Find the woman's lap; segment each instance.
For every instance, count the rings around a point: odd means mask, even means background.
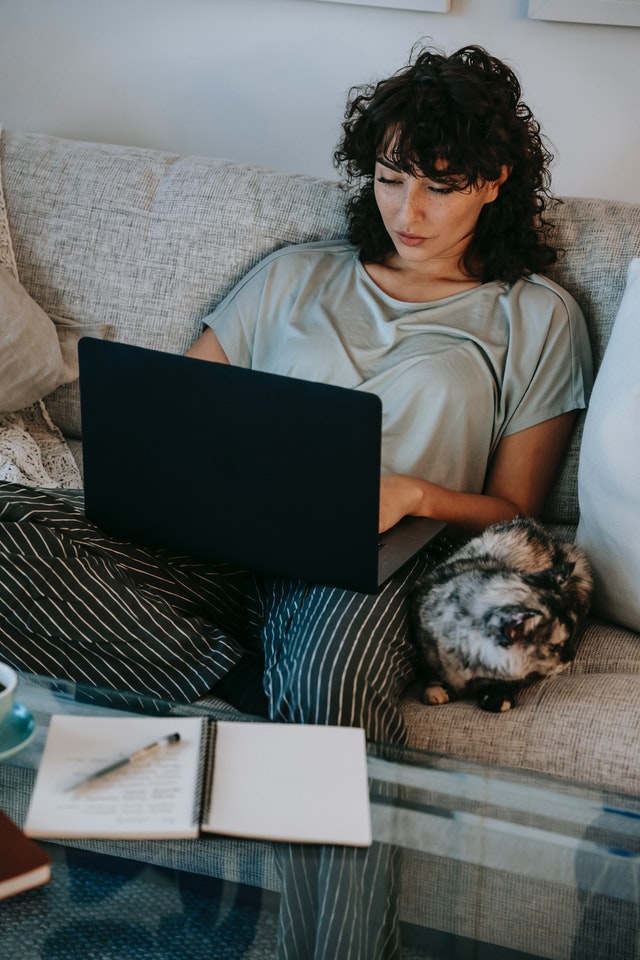
[[[234,678],[239,682],[260,668],[272,720],[362,725],[370,739],[402,742],[405,730],[398,704],[400,692],[413,675],[416,656],[409,629],[409,595],[418,577],[440,558],[438,545],[407,566],[373,596],[265,576],[120,543],[102,535],[68,499],[58,499],[50,493],[0,484],[0,656],[22,669],[182,700],[194,699]],[[284,886],[279,958],[343,955],[346,942],[355,958],[395,958],[398,950],[394,859],[385,845],[374,844],[368,852],[322,847],[316,850],[283,846],[279,854]],[[327,909],[327,895],[335,906]]]
[[[404,726],[397,704],[400,692],[414,676],[416,650],[409,630],[409,593],[426,564],[422,558],[406,566],[376,594],[368,595],[296,581],[266,580],[266,614],[263,638],[265,657],[265,684],[273,719],[300,722],[363,726],[369,739],[403,741]]]
[[[160,550],[147,550],[105,537],[74,505],[50,492],[2,483],[0,497],[0,656],[22,669],[180,700],[194,700],[208,692],[249,652],[258,665],[264,653],[264,686],[273,720],[362,725],[371,739],[402,741],[405,731],[397,705],[400,692],[413,675],[416,654],[409,627],[409,592],[423,571],[439,559],[437,546],[406,566],[375,595],[366,595],[209,564]]]
[[[160,551],[147,551],[105,537],[70,504],[45,491],[2,484],[0,498],[0,656],[22,669],[187,702],[204,695],[242,656],[244,648],[237,638],[240,633],[258,640],[252,574],[222,566],[215,568],[187,558],[172,557]]]

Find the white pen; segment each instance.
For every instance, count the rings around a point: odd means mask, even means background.
[[[87,776],[80,781],[66,788],[65,792],[77,789],[122,767],[139,760],[162,746],[177,743],[180,739],[180,734],[176,732],[163,737],[134,752],[128,756],[118,760],[102,768]]]

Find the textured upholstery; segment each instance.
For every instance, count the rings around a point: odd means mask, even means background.
[[[183,352],[199,332],[199,322],[249,268],[271,250],[285,244],[341,235],[344,231],[343,201],[334,184],[301,176],[290,176],[223,160],[191,158],[115,146],[93,145],[39,136],[20,135],[4,131],[2,166],[11,236],[23,285],[49,315],[84,324],[107,324],[110,338],[172,352]],[[56,392],[46,400],[51,416],[67,436],[81,436],[77,383]]]
[[[200,321],[248,268],[272,249],[288,243],[345,235],[344,196],[334,183],[303,176],[292,176],[224,160],[180,156],[118,146],[88,144],[4,131],[1,144],[5,195],[12,238],[22,284],[47,313],[73,324],[106,324],[109,337],[181,353],[200,331]],[[498,716],[482,713],[472,702],[425,708],[411,689],[403,703],[412,745],[435,752],[539,772],[640,795],[640,636],[615,625],[595,620],[589,622],[574,663],[566,673],[527,689],[515,710]],[[532,880],[409,856],[403,880],[403,915],[407,919],[549,957],[569,958],[579,907],[574,893],[539,887]],[[574,295],[585,312],[598,367],[623,293],[629,260],[640,255],[640,205],[594,199],[567,198],[556,214],[565,254],[550,275]],[[578,519],[577,474],[581,417],[544,516],[571,539]],[[215,847],[216,871],[275,886],[270,846],[226,843]],[[61,386],[46,401],[51,415],[77,450],[80,431],[77,384]],[[196,870],[212,857],[213,843],[191,845],[187,858]],[[182,859],[186,848],[181,844],[164,846],[164,854]],[[504,923],[505,905],[512,921]]]
[[[413,746],[438,753],[479,760],[499,766],[521,768],[636,795],[640,794],[640,765],[638,761],[638,738],[640,731],[640,638],[635,634],[594,619],[588,625],[575,661],[565,673],[534,685],[520,694],[516,709],[505,714],[486,713],[468,701],[430,708],[422,707],[415,694],[408,694],[405,701],[405,712],[411,731],[410,739]]]
[[[628,263],[640,252],[640,204],[635,204],[597,199],[566,198],[554,214],[558,229],[558,242],[565,252],[548,275],[573,294],[584,312],[589,329],[596,371],[599,367],[625,288]],[[579,512],[577,494],[577,474],[580,442],[584,417],[582,413],[564,459],[564,464],[547,506],[546,519],[577,524]]]

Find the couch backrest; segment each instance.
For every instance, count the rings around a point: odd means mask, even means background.
[[[1,164],[9,224],[21,282],[51,317],[88,325],[106,324],[109,338],[174,352],[183,352],[200,332],[200,321],[250,267],[274,249],[285,244],[345,235],[344,198],[334,183],[305,176],[294,176],[220,159],[177,156],[152,150],[80,142],[4,131],[1,140]],[[77,383],[61,388],[47,398],[48,411],[67,436],[81,436]]]
[[[22,283],[49,315],[74,323],[107,325],[110,338],[182,353],[200,331],[200,321],[250,267],[270,251],[285,244],[345,235],[344,195],[334,182],[214,158],[186,157],[144,149],[79,142],[5,131],[0,141],[0,156],[11,235]],[[552,277],[572,293],[584,309],[590,329],[596,363],[600,361],[622,293],[629,259],[640,254],[640,205],[571,198],[559,210],[560,241],[567,251]],[[579,424],[548,505],[547,518],[560,522],[577,522],[577,473]],[[60,388],[46,399],[50,415],[68,437],[81,436],[77,382]]]
[[[627,272],[631,259],[640,255],[640,204],[585,198],[564,198],[564,203],[553,213],[558,229],[558,242],[564,253],[548,275],[573,295],[582,308],[588,325],[596,375],[604,353],[625,287]],[[556,482],[546,505],[545,516],[550,521],[576,523],[579,515],[577,481],[579,450],[585,413],[579,418]]]

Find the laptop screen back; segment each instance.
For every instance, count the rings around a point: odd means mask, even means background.
[[[373,591],[377,582],[377,534],[380,466],[381,401],[372,394],[223,365],[120,343],[84,338],[79,345],[86,514],[108,533],[143,545],[163,547],[203,558],[352,589]]]

